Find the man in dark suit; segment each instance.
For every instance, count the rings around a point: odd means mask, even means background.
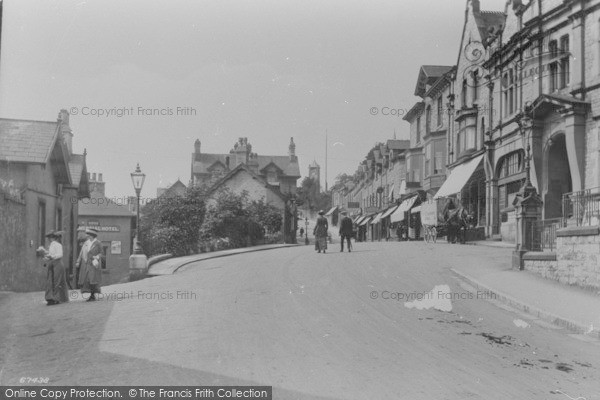
[[[345,251],[344,250],[344,239],[348,240],[347,241],[348,252],[352,251],[351,250],[351,238],[353,234],[353,223],[351,219],[347,215],[347,211],[342,211],[341,213],[343,217],[340,224],[339,234],[341,237],[341,252]]]

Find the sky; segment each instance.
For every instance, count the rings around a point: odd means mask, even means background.
[[[134,195],[130,174],[138,163],[147,177],[141,196],[155,198],[157,189],[179,180],[189,183],[194,140],[200,139],[203,153],[228,153],[239,137],[246,137],[258,155],[286,155],[293,136],[303,178],[308,175],[308,166],[313,160],[321,165],[321,182],[325,179],[325,151],[327,134],[327,177],[330,187],[339,173],[352,174],[374,144],[394,138],[408,139],[409,124],[401,118],[419,99],[413,94],[420,65],[454,65],[457,58],[466,2],[462,0],[258,0],[254,1],[238,0],[4,0],[0,62],[0,118],[55,121],[61,108],[70,111],[74,151],[81,154],[86,147],[88,172],[103,173],[107,197]],[[503,11],[505,0],[481,0],[481,10]]]

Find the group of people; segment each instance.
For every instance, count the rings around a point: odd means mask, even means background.
[[[69,288],[67,282],[67,275],[65,267],[63,263],[63,247],[61,243],[62,232],[58,231],[50,231],[44,236],[50,241],[48,249],[42,248],[38,249],[38,254],[43,257],[44,265],[47,271],[45,298],[47,305],[55,305],[69,301]],[[101,278],[102,250],[102,244],[97,238],[98,234],[97,230],[90,228],[85,230],[86,239],[80,251],[75,265],[79,273],[78,285],[81,289],[81,293],[91,293],[87,301],[96,301],[96,294],[100,293]]]
[[[313,233],[315,237],[315,250],[319,253],[326,253],[328,236],[328,221],[323,210],[320,210]],[[352,219],[348,216],[346,211],[342,211],[341,214],[343,216],[340,222],[339,234],[341,238],[341,252],[344,252],[344,243],[346,240],[348,252],[351,252],[351,239],[353,235],[353,224]]]

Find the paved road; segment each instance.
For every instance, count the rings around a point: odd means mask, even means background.
[[[35,376],[48,377],[51,384],[160,384],[164,385],[255,384],[273,385],[275,399],[566,399],[570,398],[600,399],[600,344],[576,339],[563,330],[538,325],[525,316],[482,299],[486,293],[471,293],[449,270],[462,263],[509,263],[511,250],[471,246],[392,242],[356,244],[353,253],[340,253],[336,244],[325,254],[316,254],[310,246],[245,254],[191,264],[172,276],[162,276],[104,289],[113,294],[96,303],[84,303],[78,298],[69,304],[44,308],[39,294],[19,294],[0,299],[0,315],[7,317],[0,327],[1,384],[17,384],[20,377]],[[418,294],[422,301],[412,302]]]

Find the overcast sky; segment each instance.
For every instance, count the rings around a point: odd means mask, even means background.
[[[397,135],[397,139],[408,139],[408,124],[397,116],[381,114],[382,107],[407,111],[418,100],[413,94],[420,64],[455,65],[464,18],[465,0],[326,1],[322,0],[216,1],[32,0],[4,0],[0,69],[0,118],[55,120],[61,107],[70,110],[75,152],[88,151],[88,172],[103,172],[108,196],[134,195],[129,174],[138,162],[147,176],[142,196],[155,197],[157,188],[180,179],[187,185],[194,140],[200,138],[204,153],[227,153],[239,137],[247,137],[256,153],[266,155],[286,155],[290,137],[294,137],[302,175],[306,177],[308,164],[314,159],[322,166],[322,181],[325,168],[325,130],[329,137],[328,175],[330,186],[338,173],[353,173],[372,145]],[[505,0],[481,0],[481,10],[503,11]],[[125,110],[130,114],[121,117],[88,115],[99,110]],[[141,109],[160,109],[169,115],[142,115]],[[177,107],[195,109],[187,115],[177,115]],[[372,116],[373,106],[380,112]]]

